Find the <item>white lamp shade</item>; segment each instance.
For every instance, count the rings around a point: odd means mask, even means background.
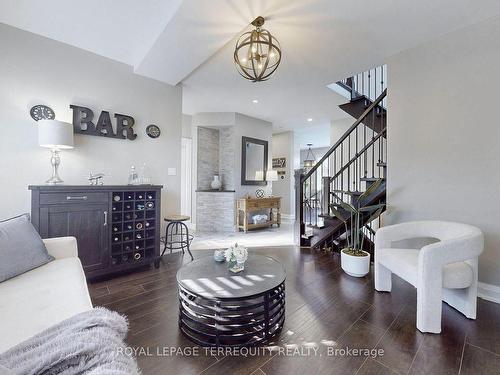
[[[72,124],[55,120],[41,120],[37,121],[38,131],[39,146],[54,149],[70,149],[74,147],[74,141],[73,128]]]
[[[278,174],[277,170],[268,170],[266,174],[266,180],[269,181],[277,181],[278,179]]]
[[[255,176],[255,180],[258,181],[264,181],[264,171],[260,170],[258,170],[257,172],[256,170]]]

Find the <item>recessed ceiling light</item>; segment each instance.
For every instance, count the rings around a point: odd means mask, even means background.
[[[257,99],[253,99],[252,102],[252,103],[257,104],[258,102],[258,100]]]
[[[307,118],[307,122],[311,122],[314,120],[311,118]]]

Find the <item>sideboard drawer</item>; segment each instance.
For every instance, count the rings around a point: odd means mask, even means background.
[[[67,192],[63,193],[44,193],[40,194],[40,205],[63,204],[86,203],[104,203],[108,202],[108,193],[104,192]]]

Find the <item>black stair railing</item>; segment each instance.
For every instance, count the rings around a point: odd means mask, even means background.
[[[386,135],[386,111],[379,111],[385,99],[387,92],[385,88],[377,97],[372,100],[363,113],[335,144],[330,149],[310,170],[297,174],[296,191],[297,206],[296,204],[298,232],[301,245],[310,236],[311,228],[321,228],[323,224],[323,218],[330,216],[331,208],[340,202],[353,203],[358,196],[364,191],[369,183],[377,179],[386,177],[387,144]],[[356,83],[356,75],[349,80],[345,80],[345,85],[349,85],[359,95],[367,88],[366,94],[378,92],[371,89],[371,84],[360,82],[361,77],[371,78],[371,74],[366,73],[360,75]],[[363,124],[371,117],[372,121],[376,115],[380,117],[384,126],[376,131]],[[367,240],[372,240],[371,226],[367,225],[365,229]],[[386,71],[380,67],[372,70],[378,77]],[[362,92],[357,92],[356,87]]]
[[[377,98],[378,98],[387,87],[387,65],[382,65],[337,82],[337,84],[351,92],[351,100],[361,96],[364,96],[373,102]],[[385,100],[380,103],[382,107],[386,108],[386,102]]]

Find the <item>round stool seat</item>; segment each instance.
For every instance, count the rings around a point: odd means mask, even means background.
[[[164,220],[170,222],[177,222],[186,221],[190,220],[190,216],[182,215],[171,215],[166,217],[165,216]]]

